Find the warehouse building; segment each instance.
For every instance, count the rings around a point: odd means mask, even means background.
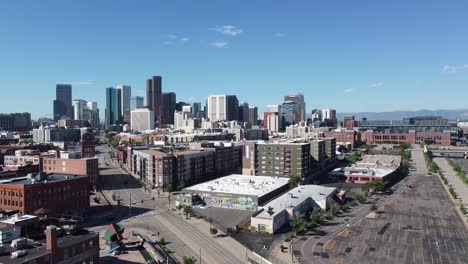
[[[186,195],[179,195],[179,204],[186,205],[193,205],[196,201],[200,201],[207,206],[231,209],[253,211],[257,211],[258,207],[284,192],[288,189],[288,178],[261,176],[250,176],[234,174],[196,185],[182,190]]]
[[[251,220],[251,231],[274,234],[293,219],[296,217],[302,217],[313,209],[318,208],[322,210],[328,210],[334,197],[337,193],[337,189],[333,187],[327,187],[316,185],[303,185],[295,188],[262,206],[258,212],[252,215]]]

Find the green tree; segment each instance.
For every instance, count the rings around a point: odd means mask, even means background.
[[[291,225],[294,235],[296,236],[301,232],[304,230],[304,223],[302,218],[296,216],[291,223]]]
[[[158,244],[163,247],[167,245],[168,243],[165,239],[164,235],[163,237],[162,237],[158,240]]]
[[[183,210],[185,215],[189,217],[192,215],[192,211],[193,211],[192,207],[188,206],[184,206],[184,209]]]
[[[174,189],[172,185],[173,184],[168,184],[166,188],[166,191],[169,192],[169,193],[174,191]]]
[[[209,233],[214,236],[216,236],[218,232],[218,229],[213,227],[209,229]]]
[[[365,197],[361,194],[359,193],[357,193],[353,195],[353,199],[361,203],[365,201]]]
[[[294,188],[298,186],[301,182],[301,177],[299,176],[291,176],[288,182],[290,188]]]
[[[312,224],[321,225],[323,221],[323,217],[321,216],[320,211],[319,209],[314,209],[310,214],[309,218]]]
[[[183,259],[183,264],[194,264],[198,261],[197,260],[196,258],[192,256],[188,257],[189,256],[184,256]]]
[[[370,208],[371,211],[376,211],[378,209],[376,205],[374,203]]]

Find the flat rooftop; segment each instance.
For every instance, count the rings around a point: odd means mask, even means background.
[[[37,216],[31,215],[14,215],[7,218],[1,219],[0,218],[0,223],[3,223],[11,225],[15,225],[15,224],[30,220],[35,219],[39,220]]]
[[[259,197],[263,196],[288,184],[288,178],[273,177],[265,176],[253,176],[233,174],[228,176],[223,177],[186,188],[182,190],[189,193],[206,192],[211,192],[231,194],[255,196]]]
[[[328,187],[317,185],[302,185],[290,190],[282,195],[271,201],[263,206],[264,210],[262,210],[252,217],[264,218],[267,219],[271,219],[284,210],[298,206],[306,200],[310,198],[317,203],[324,200],[331,195],[336,191],[336,187]]]
[[[89,176],[70,175],[64,174],[47,174],[46,179],[42,181],[35,181],[33,184],[30,180],[29,181],[27,176],[0,180],[0,184],[7,185],[22,185],[45,184],[59,182],[72,180],[80,178],[85,178]]]
[[[333,175],[354,176],[370,176],[378,178],[382,178],[390,174],[399,168],[401,163],[401,157],[394,155],[364,155],[361,160],[354,165],[348,167],[342,168],[338,168],[334,170],[329,174]]]

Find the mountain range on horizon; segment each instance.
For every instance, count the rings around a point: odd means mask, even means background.
[[[468,120],[468,109],[455,109],[451,110],[445,109],[437,110],[433,110],[421,109],[423,110],[411,111],[407,111],[401,110],[385,112],[357,112],[337,113],[337,119],[342,120],[344,116],[355,116],[355,120],[360,120],[365,117],[369,120],[402,120],[403,118],[407,118],[419,116],[440,116],[447,119],[451,120],[455,120],[459,119],[464,120]]]

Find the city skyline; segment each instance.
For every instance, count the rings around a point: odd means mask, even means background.
[[[2,102],[0,112],[31,112],[34,119],[43,116],[52,117],[53,112],[49,102],[53,100],[56,84],[64,83],[73,85],[73,99],[87,98],[98,103],[101,109],[105,104],[105,88],[123,84],[132,86],[132,96],[145,96],[145,81],[149,76],[158,75],[164,78],[163,88],[164,92],[175,92],[180,101],[204,102],[209,94],[236,94],[239,100],[259,107],[259,112],[263,112],[268,104],[280,104],[284,95],[303,92],[309,115],[311,109],[332,107],[339,112],[348,112],[466,108],[468,73],[467,49],[468,37],[465,33],[467,3],[455,0],[451,5],[422,2],[362,3],[309,3],[302,0],[294,5],[286,5],[278,1],[269,2],[269,9],[259,16],[265,5],[261,3],[185,3],[185,9],[174,3],[156,3],[144,0],[140,4],[104,1],[98,3],[87,1],[61,3],[25,1],[20,3],[0,4],[0,33],[9,37],[0,44],[0,55],[3,59],[0,63],[0,86],[3,92],[21,90],[35,97],[27,97],[18,93],[8,93],[9,99]],[[101,12],[105,7],[106,12],[117,13],[125,10],[129,19],[122,21],[106,21]],[[61,23],[52,23],[46,18],[54,15]],[[117,39],[121,42],[109,45],[109,39]],[[154,23],[146,23],[150,17],[154,17]],[[54,41],[59,35],[64,42]],[[252,97],[252,90],[261,96]],[[76,12],[64,12],[72,7]],[[282,15],[288,19],[276,19]],[[455,43],[448,47],[445,43]]]

